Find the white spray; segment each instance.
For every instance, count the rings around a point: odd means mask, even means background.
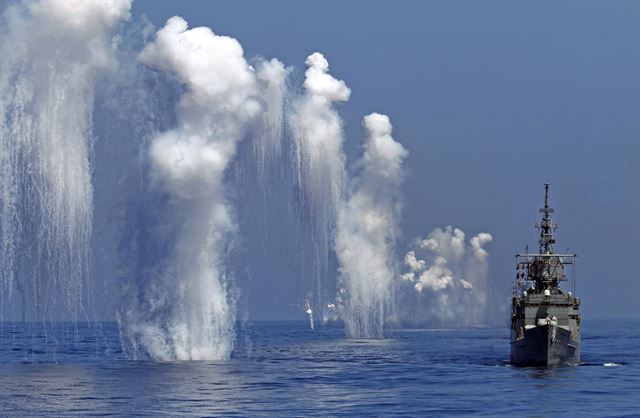
[[[272,59],[268,61],[262,61],[257,67],[257,78],[259,82],[260,97],[262,101],[264,111],[254,133],[253,144],[253,159],[257,169],[259,181],[264,182],[267,169],[273,161],[279,161],[283,151],[283,127],[287,92],[286,81],[291,69],[286,67],[278,59]]]
[[[61,2],[32,2],[7,8],[2,16],[6,29],[0,42],[0,95],[0,300],[11,299],[17,287],[22,295],[22,307],[25,317],[44,321],[51,319],[76,319],[82,315],[84,293],[88,287],[92,214],[91,156],[92,152],[91,130],[95,80],[99,73],[112,65],[111,32],[117,23],[129,17],[130,0],[70,1]]]
[[[394,250],[401,212],[401,194],[400,187],[403,176],[402,163],[408,154],[407,150],[391,137],[392,126],[387,116],[374,113],[363,118],[367,136],[364,145],[364,153],[358,164],[359,172],[351,181],[348,200],[340,212],[336,245],[336,249],[340,265],[341,285],[345,290],[347,298],[342,316],[345,323],[347,336],[354,338],[383,338],[383,328],[386,318],[390,311],[392,298],[392,287],[396,272],[394,260]]]
[[[297,185],[300,191],[300,201],[305,217],[308,217],[309,239],[313,246],[314,274],[316,279],[314,300],[320,308],[326,306],[329,256],[333,245],[338,209],[344,195],[345,183],[345,159],[343,151],[344,139],[342,121],[334,107],[334,103],[348,101],[351,92],[344,82],[333,77],[328,73],[329,63],[322,54],[316,52],[308,57],[305,62],[308,67],[304,83],[305,93],[293,106],[293,112],[288,119],[294,142],[294,153]]]
[[[251,231],[254,222],[256,229],[261,227],[263,234],[261,242],[264,250],[268,249],[267,236],[271,225],[267,224],[274,204],[281,203],[283,199],[276,197],[285,188],[290,194],[290,175],[286,172],[290,167],[290,156],[284,138],[284,118],[287,101],[287,78],[291,70],[277,59],[265,60],[260,59],[256,65],[256,73],[259,96],[255,98],[260,101],[262,112],[249,135],[247,146],[240,149],[239,154],[232,167],[233,176],[238,186],[239,197],[244,203],[239,212],[240,222]],[[253,218],[259,218],[258,214],[262,214],[262,225]]]
[[[235,39],[214,34],[209,28],[201,27],[190,29],[181,17],[173,17],[157,32],[155,41],[147,45],[140,55],[140,62],[152,68],[172,75],[186,87],[178,106],[178,126],[153,138],[149,151],[150,167],[154,189],[167,199],[166,207],[159,216],[159,223],[152,238],[165,242],[165,257],[146,267],[150,272],[148,278],[129,278],[136,283],[125,287],[124,303],[118,314],[122,335],[131,348],[130,354],[135,357],[141,351],[156,359],[228,359],[234,346],[235,306],[227,274],[226,256],[236,231],[234,211],[227,198],[224,179],[225,173],[249,124],[260,112],[260,103],[253,98],[259,94],[255,72],[244,59],[242,47]]]
[[[413,284],[414,289],[423,295],[419,303],[427,307],[425,317],[420,319],[447,326],[464,326],[485,324],[486,320],[486,311],[488,268],[488,253],[483,247],[492,241],[492,236],[487,233],[480,233],[466,242],[464,231],[449,226],[444,229],[438,228],[431,232],[426,238],[416,240],[418,249],[430,258],[430,262],[417,257],[415,249],[407,253],[404,261],[409,271],[401,276],[402,280]]]

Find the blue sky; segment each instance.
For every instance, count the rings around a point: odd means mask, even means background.
[[[636,2],[427,2],[417,1],[387,2],[333,1],[312,3],[293,1],[269,2],[139,1],[134,2],[133,20],[144,14],[158,28],[172,15],[182,15],[192,26],[209,26],[217,33],[235,37],[242,43],[247,57],[275,57],[295,68],[292,78],[294,87],[300,88],[305,57],[320,50],[330,62],[332,74],[352,87],[352,98],[340,108],[347,138],[346,149],[350,162],[355,158],[363,133],[361,118],[374,110],[391,116],[395,138],[409,148],[401,252],[405,250],[410,239],[445,225],[458,226],[470,235],[486,231],[495,237],[489,247],[491,291],[508,295],[514,272],[514,255],[528,244],[535,249],[537,212],[542,203],[544,181],[551,182],[551,201],[559,224],[557,249],[580,253],[577,292],[582,299],[585,317],[640,317],[635,297],[640,291],[640,77],[640,5]],[[292,299],[292,278],[275,275],[270,281],[253,284],[249,310],[254,319],[293,318],[300,314],[286,303]]]

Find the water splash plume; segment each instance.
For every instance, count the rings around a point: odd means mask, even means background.
[[[91,166],[93,143],[91,133],[95,82],[100,73],[115,65],[111,50],[116,46],[112,33],[119,22],[128,19],[131,5],[130,0],[70,1],[63,2],[32,2],[9,5],[2,16],[4,30],[0,44],[0,54],[3,58],[0,68],[0,301],[13,300],[12,307],[21,306],[24,319],[42,321],[65,319],[76,320],[84,316],[84,299],[89,291],[93,203],[92,199]],[[15,301],[19,292],[22,301]]]
[[[364,117],[364,126],[368,134],[363,145],[363,155],[357,164],[358,172],[350,182],[349,197],[339,212],[336,250],[340,266],[340,284],[346,294],[342,315],[347,335],[352,338],[382,338],[385,321],[391,310],[392,288],[396,272],[394,259],[401,212],[401,194],[400,187],[403,177],[402,164],[409,152],[391,137],[392,126],[387,116],[374,113]]]
[[[124,289],[123,303],[118,313],[121,332],[130,356],[136,357],[144,353],[155,359],[208,360],[229,358],[234,344],[235,304],[227,263],[227,255],[236,234],[235,213],[227,195],[225,173],[248,126],[260,114],[261,106],[255,98],[258,94],[258,83],[255,72],[245,60],[241,45],[233,38],[217,35],[205,26],[189,29],[186,20],[173,16],[157,33],[154,41],[146,45],[139,58],[146,66],[173,76],[185,87],[178,104],[177,127],[153,137],[148,150],[149,164],[153,190],[160,196],[161,208],[155,211],[156,224],[144,239],[158,243],[139,277],[132,277]]]
[[[342,80],[338,80],[329,74],[329,63],[322,54],[316,52],[307,57],[305,63],[308,67],[305,73],[304,94],[295,102],[288,121],[292,134],[296,184],[299,191],[299,201],[309,229],[307,235],[312,245],[313,274],[315,278],[313,301],[320,307],[326,307],[331,287],[328,283],[328,270],[330,254],[333,246],[338,209],[344,196],[345,184],[345,158],[343,150],[344,137],[342,120],[335,108],[335,104],[349,100],[351,91]]]

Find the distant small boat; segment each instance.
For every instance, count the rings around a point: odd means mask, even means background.
[[[518,366],[554,366],[576,364],[580,362],[580,316],[579,309],[581,301],[570,292],[566,292],[559,287],[559,283],[566,280],[564,265],[572,265],[574,273],[573,283],[575,291],[575,263],[578,255],[572,254],[555,254],[553,233],[557,228],[552,219],[553,209],[548,206],[549,184],[545,184],[545,199],[544,206],[540,211],[543,215],[541,222],[536,227],[540,230],[539,254],[516,254],[516,284],[512,301],[511,338],[511,351],[510,358],[511,364]]]

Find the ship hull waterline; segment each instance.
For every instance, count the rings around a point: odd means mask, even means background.
[[[571,331],[562,327],[550,324],[538,326],[525,330],[523,338],[512,342],[511,345],[511,364],[520,367],[539,367],[573,365],[577,365],[580,361],[580,342],[571,339]]]

